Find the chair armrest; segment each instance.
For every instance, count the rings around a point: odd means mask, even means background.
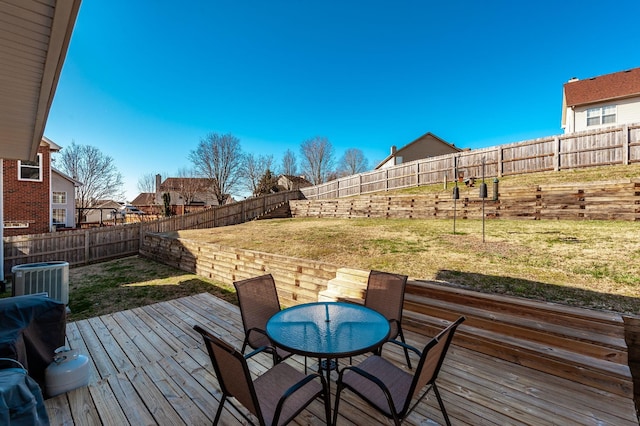
[[[265,330],[259,329],[261,328],[257,328],[253,327],[255,328],[248,329],[246,333],[247,335],[247,336],[252,332],[256,332],[262,334],[266,336],[267,335]]]
[[[244,355],[244,359],[248,359],[259,353],[271,348],[268,346],[262,346],[254,350],[248,354]]]
[[[422,355],[422,354],[419,350],[412,346],[397,340],[392,339],[385,342],[386,343],[391,343],[402,347],[407,349],[415,354],[419,357],[423,356]]]
[[[378,386],[385,396],[389,405],[391,412],[396,412],[391,395],[388,389],[384,383],[378,378],[363,370],[356,366],[348,366],[343,368],[340,372],[338,380],[338,389],[342,383],[343,376],[345,371],[348,370],[363,377]]]
[[[274,413],[278,413],[274,419],[274,424],[278,424],[280,415],[282,411],[282,408],[286,400],[307,384],[316,378],[320,378],[322,385],[322,392],[325,398],[328,398],[327,391],[327,385],[325,380],[323,376],[317,373],[313,373],[308,375],[303,379],[293,385],[287,389],[279,400]]]

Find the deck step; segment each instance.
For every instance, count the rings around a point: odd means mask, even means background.
[[[424,281],[409,281],[406,289],[403,316],[403,324],[406,329],[434,336],[445,325],[463,314],[467,319],[456,334],[456,344],[489,355],[623,396],[633,398],[633,380],[629,365],[627,344],[625,340],[623,319],[620,314],[578,308],[521,298],[483,293]]]

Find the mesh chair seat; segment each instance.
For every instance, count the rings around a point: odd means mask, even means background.
[[[263,419],[273,419],[277,411],[277,406],[281,396],[285,394],[288,389],[305,379],[306,375],[285,363],[281,363],[276,365],[271,369],[257,378],[254,382],[255,388]],[[280,418],[284,420],[291,419],[295,416],[300,407],[307,405],[323,392],[322,385],[319,381],[312,381],[303,387],[286,401],[281,410]]]
[[[394,365],[385,359],[379,356],[371,356],[358,365],[358,368],[376,377],[384,383],[389,391],[393,401],[394,412],[398,412],[404,406],[413,380],[413,375],[405,371],[399,369]],[[381,409],[387,417],[392,417],[392,412],[389,407],[386,396],[379,386],[372,386],[370,380],[361,375],[354,373],[346,373],[343,378],[343,384],[353,389],[357,389],[357,393],[363,398],[370,401]]]

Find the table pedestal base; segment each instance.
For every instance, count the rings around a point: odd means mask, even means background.
[[[329,372],[335,370],[337,371],[338,362],[334,359],[323,359],[319,361],[319,371],[327,371]]]

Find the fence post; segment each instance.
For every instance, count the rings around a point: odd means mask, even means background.
[[[84,264],[88,264],[90,260],[89,258],[90,254],[90,241],[89,230],[86,230],[84,233],[85,242],[84,247]]]
[[[559,171],[561,166],[560,161],[560,139],[557,135],[554,138],[554,171]]]
[[[362,174],[359,174],[359,181],[358,190],[358,194],[359,196],[362,192]]]
[[[622,164],[626,165],[630,165],[630,159],[629,138],[630,140],[629,133],[629,128],[628,124],[624,124],[622,131]]]
[[[497,163],[498,161],[497,168],[497,177],[501,178],[502,177],[503,177],[504,168],[503,155],[503,149],[499,145],[498,150],[498,154]]]

